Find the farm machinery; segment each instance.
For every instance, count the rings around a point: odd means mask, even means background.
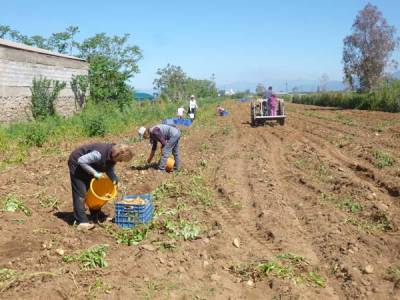
[[[268,115],[268,104],[266,99],[258,99],[251,102],[251,126],[255,127],[259,125],[262,125],[269,121],[277,121],[282,127],[285,122],[285,117],[284,99],[278,99],[278,102],[276,115]]]

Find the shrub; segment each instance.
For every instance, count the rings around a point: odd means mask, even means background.
[[[30,108],[34,119],[42,119],[46,117],[55,115],[55,110],[54,103],[58,96],[61,90],[66,86],[65,82],[60,82],[56,80],[49,80],[45,78],[38,78],[40,79],[33,78],[33,85],[31,89],[32,96],[31,99],[31,104]]]
[[[369,93],[362,94],[353,92],[339,92],[317,93],[312,93],[304,95],[297,95],[293,97],[293,102],[303,104],[322,106],[339,107],[348,109],[376,110],[390,112],[400,112],[400,80],[393,80],[395,81],[390,81],[382,85],[377,89]]]
[[[82,116],[83,126],[86,133],[88,137],[99,136],[104,136],[107,132],[107,128],[105,120],[105,117],[104,117],[100,115],[91,115],[89,116]]]
[[[29,146],[33,146],[42,147],[46,141],[47,141],[50,134],[49,128],[44,124],[39,122],[33,122],[27,129],[23,138],[23,143],[24,143]]]

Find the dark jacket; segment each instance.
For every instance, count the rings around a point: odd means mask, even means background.
[[[83,145],[74,150],[71,154],[68,161],[68,165],[71,173],[73,174],[79,166],[78,161],[80,157],[93,151],[98,151],[101,155],[101,159],[89,165],[99,172],[107,172],[115,166],[116,162],[111,160],[111,151],[114,144],[100,143],[96,143],[92,144]]]

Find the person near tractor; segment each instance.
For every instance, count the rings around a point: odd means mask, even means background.
[[[268,99],[272,96],[273,92],[272,90],[272,86],[269,86],[266,92],[266,97],[264,98]]]
[[[193,114],[193,116],[195,115],[198,108],[198,106],[194,95],[191,95],[190,97],[189,104],[189,108],[188,112],[189,114]]]
[[[273,93],[272,90],[272,86],[269,86],[266,92],[265,93],[265,98],[262,103],[263,111],[263,115],[270,115],[270,113],[269,100]]]
[[[90,223],[88,217],[85,212],[85,197],[90,185],[92,178],[99,179],[107,176],[112,180],[114,184],[118,184],[118,178],[114,171],[114,167],[117,162],[130,161],[133,156],[133,152],[128,145],[120,144],[98,143],[81,145],[73,151],[69,156],[68,165],[70,174],[72,193],[74,216],[78,224],[77,230],[89,230],[94,228],[94,224]],[[90,213],[92,217],[96,219],[100,213],[99,209],[95,211],[91,210]]]
[[[184,108],[183,106],[180,106],[177,111],[177,115],[179,119],[182,119],[184,114],[185,109]]]
[[[269,96],[268,102],[268,106],[269,110],[268,115],[271,116],[276,116],[276,113],[278,102],[277,98],[275,94],[272,94],[270,98]]]
[[[163,124],[159,124],[152,127],[144,128],[146,127],[140,127],[138,131],[140,137],[145,139],[149,139],[152,146],[151,151],[147,160],[147,163],[151,163],[155,153],[157,149],[157,144],[160,143],[161,145],[161,158],[158,167],[159,171],[165,171],[167,161],[171,153],[173,154],[175,162],[173,169],[175,171],[179,170],[180,166],[180,161],[179,146],[181,134],[180,130],[175,126]]]

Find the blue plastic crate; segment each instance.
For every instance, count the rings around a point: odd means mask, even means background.
[[[162,120],[162,124],[170,125],[174,125],[191,126],[192,124],[192,120],[190,119],[171,118],[167,118]]]
[[[174,118],[176,119],[172,119],[174,120],[174,124],[176,125],[191,126],[192,124],[192,120],[190,119],[184,119]]]
[[[150,223],[152,219],[154,214],[154,207],[151,194],[134,194],[123,197],[122,200],[126,200],[133,199],[139,197],[148,201],[148,203],[144,205],[139,205],[116,202],[114,205],[115,209],[115,223],[123,228],[131,228],[137,225],[141,224],[145,224]]]
[[[174,120],[173,118],[167,118],[162,120],[162,124],[171,125],[175,125]]]

